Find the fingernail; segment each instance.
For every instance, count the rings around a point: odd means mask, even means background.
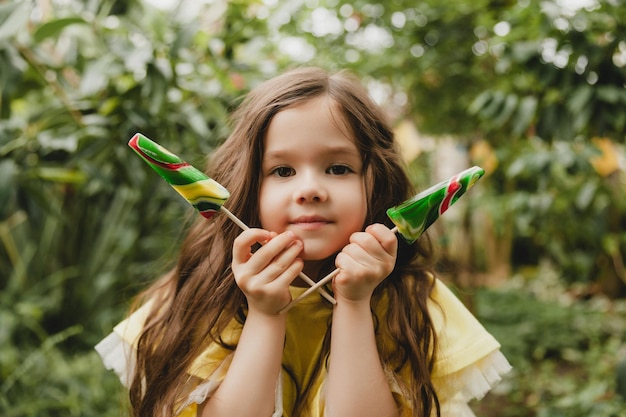
[[[295,246],[302,247],[303,245],[302,241],[298,239],[291,241],[289,246]]]
[[[272,232],[267,232],[267,237],[264,242],[265,243],[269,242],[269,241],[277,235],[275,232],[271,231]]]

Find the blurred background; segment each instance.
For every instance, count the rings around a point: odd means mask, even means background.
[[[384,2],[329,0],[84,0],[0,1],[0,416],[125,416],[125,391],[113,373],[105,370],[92,347],[126,314],[134,295],[170,265],[193,210],[125,145],[135,132],[141,132],[198,166],[229,133],[228,114],[254,85],[296,65],[318,65],[330,70],[349,69],[362,79],[374,99],[388,111],[416,185],[420,190],[474,164],[482,166],[488,174],[430,230],[439,247],[441,276],[500,341],[515,370],[488,397],[472,405],[477,416],[626,417],[626,6],[622,0],[388,0]]]

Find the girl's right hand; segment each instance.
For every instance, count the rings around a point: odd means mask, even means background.
[[[290,231],[279,234],[260,229],[249,229],[240,234],[234,241],[233,250],[232,270],[237,284],[247,298],[249,311],[254,311],[268,315],[275,315],[292,300],[288,287],[303,269],[303,261],[298,256],[303,248],[303,243]],[[258,243],[263,244],[260,248],[253,252],[252,247]]]

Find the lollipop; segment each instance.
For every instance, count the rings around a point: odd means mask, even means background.
[[[396,226],[397,230],[408,243],[412,243],[453,204],[484,175],[484,169],[475,166],[453,176],[449,179],[431,187],[399,205],[387,210],[387,215]]]
[[[205,218],[210,219],[217,211],[221,211],[243,230],[250,228],[227,209],[223,205],[230,195],[229,191],[220,184],[173,153],[138,132],[129,140],[129,146],[163,178]],[[336,303],[335,299],[322,288],[317,288],[319,293],[332,303]],[[314,281],[303,273],[298,275],[310,285],[315,285]]]
[[[391,231],[399,233],[409,243],[415,242],[427,228],[431,225],[453,204],[484,175],[484,170],[476,166],[459,173],[447,180],[433,186],[398,205],[387,210],[387,215],[396,226]],[[280,311],[282,313],[286,312],[294,305],[307,296],[313,291],[329,282],[335,276],[340,272],[338,268],[316,283]]]
[[[139,133],[133,136],[129,142],[129,146],[183,197],[205,218],[210,219],[219,210],[230,195],[227,189],[191,165],[158,144]]]

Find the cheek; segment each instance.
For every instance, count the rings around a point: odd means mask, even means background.
[[[272,187],[262,186],[259,192],[258,206],[259,214],[259,219],[263,228],[268,229],[272,223],[272,219],[276,219],[277,215],[281,212],[280,207],[280,195]]]
[[[355,217],[354,226],[359,230],[363,230],[370,224],[365,224],[367,220],[367,205],[365,201],[364,200],[362,204],[359,208],[358,215],[353,216]]]
[[[361,212],[362,216],[361,218],[364,223],[368,213],[368,201],[370,196],[369,195],[368,190],[367,192],[366,180],[364,179],[361,183],[361,194],[360,192],[361,200]]]
[[[262,194],[259,197],[258,204],[258,208],[259,216],[262,223],[268,215],[269,212],[271,212],[271,200],[266,197],[266,196]]]
[[[346,199],[347,204],[344,208],[345,213],[349,216],[351,227],[355,230],[361,230],[369,225],[365,224],[367,216],[368,208],[366,191],[363,184],[355,189],[359,191],[353,191],[351,197]]]

